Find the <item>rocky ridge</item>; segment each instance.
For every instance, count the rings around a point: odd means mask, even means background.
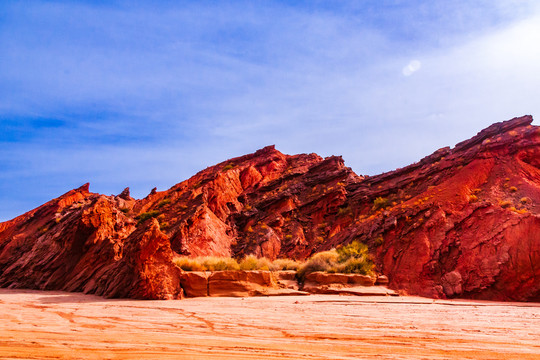
[[[322,158],[315,154],[284,155],[271,146],[251,154],[229,160],[206,169],[165,191],[153,191],[142,200],[132,199],[127,188],[118,196],[107,196],[89,192],[88,183],[12,220],[0,224],[0,286],[78,291],[106,296],[151,299],[178,298],[182,296],[181,271],[171,262],[175,255],[200,256],[208,255],[242,257],[251,254],[273,258],[305,259],[315,253],[359,239],[369,245],[379,272],[389,277],[389,287],[413,294],[439,298],[457,297],[502,300],[540,301],[540,128],[531,125],[532,117],[525,116],[493,125],[452,148],[444,148],[407,167],[372,177],[357,176],[339,157]]]

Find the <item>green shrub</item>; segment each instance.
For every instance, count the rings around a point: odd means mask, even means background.
[[[299,269],[296,276],[302,281],[304,280],[306,275],[311,272],[320,271],[332,273],[355,273],[367,275],[373,274],[374,270],[374,264],[368,251],[368,247],[356,239],[348,245],[335,249],[318,253],[309,258]]]
[[[373,262],[368,258],[351,258],[340,264],[336,268],[336,272],[343,273],[353,273],[365,275],[373,275]]]
[[[373,211],[376,211],[380,209],[384,209],[388,207],[390,204],[389,200],[386,198],[381,197],[377,197],[374,201],[373,207]]]
[[[165,199],[164,199],[157,204],[158,208],[160,208],[171,203],[171,199],[167,199],[169,198]]]
[[[236,166],[233,164],[228,164],[226,165],[222,168],[222,172],[225,172],[234,168]]]
[[[346,206],[348,207],[340,207],[338,210],[338,216],[342,216],[350,214],[352,211],[350,207],[351,206]]]
[[[370,256],[368,246],[357,240],[355,240],[348,245],[337,248],[339,266],[337,268],[339,272],[348,273],[357,273],[365,275],[373,274],[374,264]]]
[[[351,258],[361,258],[369,255],[368,246],[363,243],[357,240],[355,240],[347,245],[339,247],[336,250],[338,254],[338,262],[343,263]]]
[[[136,218],[138,220],[138,224],[140,224],[151,218],[153,218],[157,217],[161,214],[160,211],[156,210],[153,210],[139,214]]]

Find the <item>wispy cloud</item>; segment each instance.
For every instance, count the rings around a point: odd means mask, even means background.
[[[0,156],[0,220],[12,217],[89,180],[93,191],[111,193],[130,185],[137,196],[143,196],[154,186],[165,188],[214,163],[275,143],[278,149],[288,153],[316,152],[322,155],[341,154],[356,172],[372,174],[405,165],[443,146],[452,145],[493,122],[528,113],[539,114],[536,96],[540,86],[539,13],[534,1],[458,1],[454,2],[406,1],[320,2],[159,2],[157,6],[142,2],[103,2],[39,1],[1,4],[0,24],[0,145],[2,149]]]

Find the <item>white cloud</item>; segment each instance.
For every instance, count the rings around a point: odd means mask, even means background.
[[[421,69],[421,62],[418,60],[411,60],[402,70],[402,74],[405,76],[409,76],[413,74],[415,72]]]

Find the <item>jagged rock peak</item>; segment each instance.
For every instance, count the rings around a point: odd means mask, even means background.
[[[255,156],[259,156],[264,155],[269,153],[280,152],[275,149],[275,145],[268,145],[261,149],[257,150],[254,154]]]
[[[132,199],[130,195],[130,189],[131,188],[127,187],[117,196],[125,200],[130,200]]]
[[[505,121],[495,123],[486,128],[482,130],[476,135],[470,139],[463,141],[459,143],[454,147],[453,151],[459,151],[473,146],[481,143],[487,139],[495,137],[498,135],[520,128],[526,127],[532,123],[533,119],[531,115],[527,115],[520,117],[516,117],[512,119]]]
[[[89,192],[89,189],[90,183],[88,182],[82,185],[78,188],[74,189],[74,190],[87,193]]]

